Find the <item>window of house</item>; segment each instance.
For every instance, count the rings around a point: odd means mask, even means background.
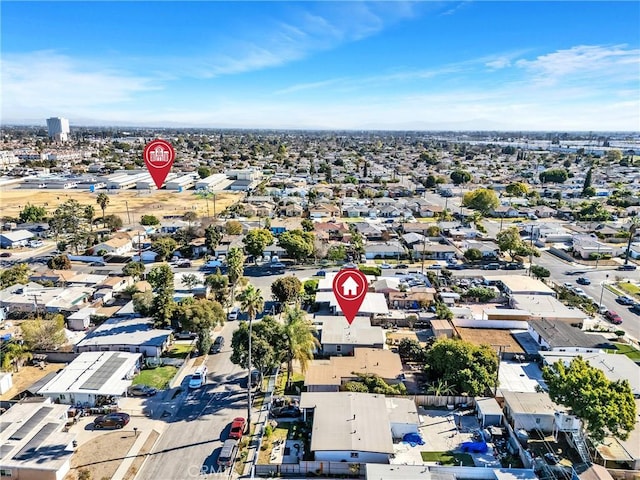
[[[12,470],[10,469],[6,469],[2,468],[4,469],[0,469],[0,477],[12,477]]]
[[[337,345],[336,347],[336,351],[339,352],[341,352],[341,345]]]
[[[351,458],[357,458],[359,457],[359,453],[357,452],[351,452],[351,455],[350,453]]]
[[[66,395],[64,394],[60,394],[59,397],[60,400],[64,400],[66,399]]]
[[[538,416],[535,421],[536,421],[536,424],[540,424],[541,422],[541,420]]]

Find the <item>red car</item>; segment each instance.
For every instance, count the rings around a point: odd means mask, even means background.
[[[622,318],[615,312],[610,310],[605,313],[605,317],[612,323],[618,325],[622,323]]]
[[[241,417],[236,417],[233,421],[231,425],[230,433],[229,434],[229,438],[234,439],[241,439],[244,433],[246,422],[245,418]]]

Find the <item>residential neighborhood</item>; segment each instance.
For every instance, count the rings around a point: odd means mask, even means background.
[[[269,477],[422,478],[428,475],[457,479],[631,479],[640,473],[640,292],[638,223],[640,136],[629,134],[495,133],[291,132],[74,128],[67,142],[54,141],[43,128],[3,127],[0,249],[1,477],[70,480],[78,478],[148,479]],[[176,160],[163,188],[157,188],[139,162],[147,138],[164,137],[176,148]],[[336,294],[336,279],[343,269],[362,272],[366,291],[353,321],[347,321],[338,296],[355,296],[361,286],[351,277]]]

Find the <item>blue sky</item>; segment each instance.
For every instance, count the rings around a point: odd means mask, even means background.
[[[640,2],[534,2],[415,2],[205,2],[108,2],[2,1],[1,29],[2,123],[43,123],[47,116],[65,116],[74,125],[122,125],[271,128],[368,129],[640,130]]]

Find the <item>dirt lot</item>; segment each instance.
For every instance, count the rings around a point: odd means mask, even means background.
[[[81,445],[74,454],[71,461],[71,470],[67,475],[64,480],[76,480],[78,477],[78,472],[83,469],[88,469],[91,473],[90,478],[98,480],[112,478],[114,474],[129,451],[135,441],[135,437],[132,432],[124,431],[118,431],[104,434],[103,434],[92,440]]]
[[[0,400],[9,400],[17,395],[25,389],[51,372],[55,372],[64,367],[66,364],[58,363],[47,363],[42,370],[40,367],[32,366],[27,366],[20,368],[19,372],[13,374],[13,387],[3,395],[0,395]]]
[[[208,200],[209,211],[207,213],[207,200],[199,198],[193,191],[177,192],[163,190],[159,191],[143,192],[131,190],[106,192],[109,198],[109,204],[105,211],[105,215],[114,214],[120,216],[126,225],[130,216],[132,223],[138,223],[142,214],[153,214],[161,220],[163,216],[172,215],[182,215],[188,211],[195,211],[199,217],[214,216],[214,203],[212,198]],[[56,190],[2,189],[0,193],[0,202],[4,216],[17,217],[27,203],[46,207],[48,212],[53,212],[58,205],[70,199],[74,199],[83,204],[90,204],[94,206],[96,211],[96,217],[100,217],[102,213],[96,202],[97,193],[91,193],[87,191],[67,190]],[[216,194],[215,213],[220,214],[225,208],[241,199],[243,194],[239,193],[224,192]]]

